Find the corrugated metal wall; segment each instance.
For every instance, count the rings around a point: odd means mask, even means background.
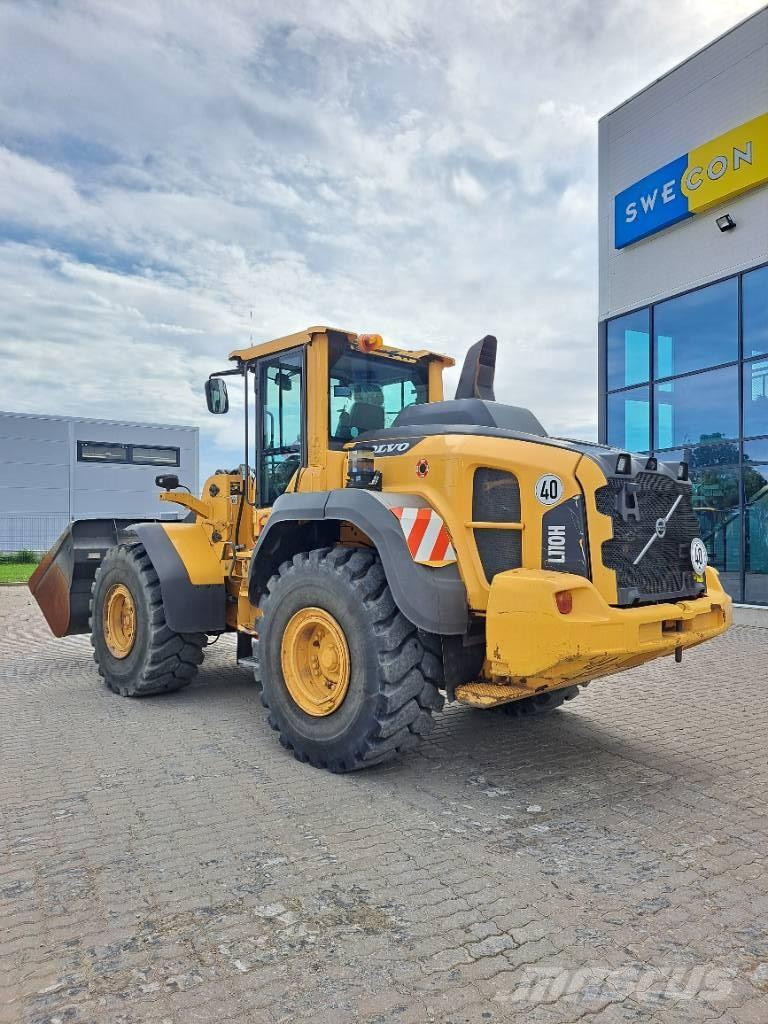
[[[178,513],[158,502],[154,478],[164,471],[177,473],[181,483],[198,493],[198,429],[193,427],[153,425],[79,418],[52,417],[0,412],[0,551],[13,551],[23,549],[46,550],[73,518],[170,516]],[[101,441],[137,445],[166,446],[180,449],[179,468],[115,463],[85,463],[77,460],[77,441]]]
[[[700,145],[768,111],[768,7],[764,9],[602,119],[599,125],[599,316],[602,320],[768,260],[768,185],[675,225],[619,251],[614,246],[614,196],[645,176]],[[715,227],[714,216],[729,211],[736,221],[737,229],[723,234]]]

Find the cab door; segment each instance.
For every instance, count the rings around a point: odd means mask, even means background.
[[[305,348],[301,347],[260,359],[256,366],[256,394],[257,418],[256,431],[258,507],[270,508],[277,498],[287,490],[293,479],[307,463],[306,426],[306,365]]]

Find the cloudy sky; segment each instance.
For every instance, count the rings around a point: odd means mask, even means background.
[[[232,348],[320,323],[382,333],[389,343],[433,348],[460,357],[467,345],[487,332],[500,337],[497,398],[531,406],[552,433],[596,436],[596,122],[600,115],[758,7],[752,0],[470,0],[337,0],[206,2],[114,0],[23,3],[4,1],[0,13],[0,408],[200,425],[203,468],[240,461],[239,416],[213,418],[205,412],[201,384]]]

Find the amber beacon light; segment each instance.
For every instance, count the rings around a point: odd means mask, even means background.
[[[383,337],[379,334],[372,334],[362,334],[358,335],[358,346],[361,351],[366,352],[371,352],[380,349],[383,345]]]

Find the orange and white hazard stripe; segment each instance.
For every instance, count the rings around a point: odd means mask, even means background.
[[[419,563],[456,561],[456,554],[443,519],[432,508],[414,507],[392,507],[391,511],[398,519],[413,560]]]

